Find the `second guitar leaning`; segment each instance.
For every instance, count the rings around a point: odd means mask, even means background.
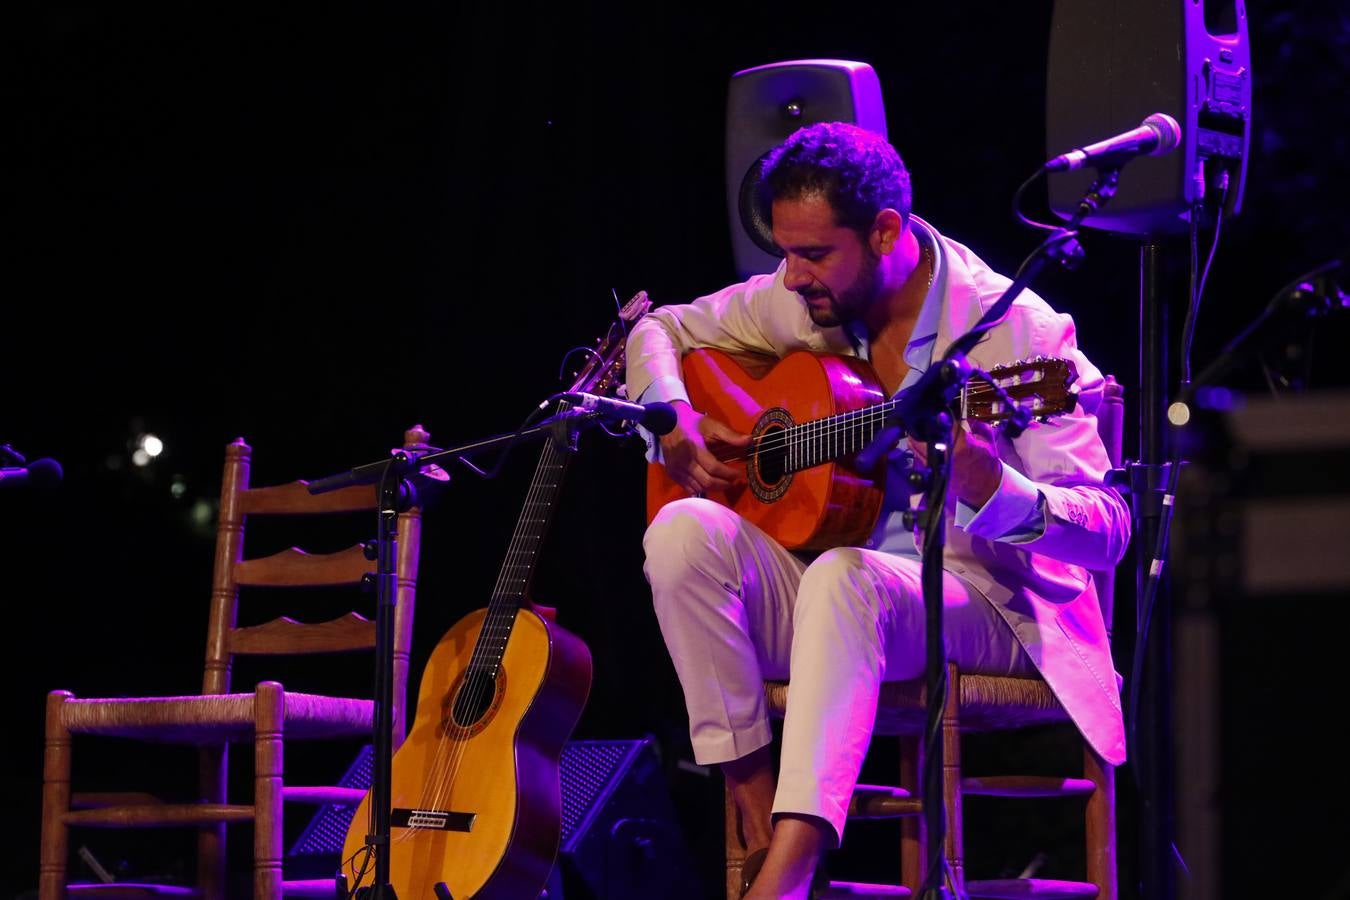
[[[456,899],[509,900],[540,895],[558,853],[561,809],[559,766],[561,752],[580,716],[591,684],[591,655],[584,643],[554,622],[550,614],[529,602],[527,591],[539,549],[560,492],[568,454],[550,442],[545,445],[489,605],[459,620],[436,645],[425,668],[409,737],[393,756],[391,778],[390,882],[398,897],[425,898],[448,895]],[[611,389],[622,372],[625,330],[616,326],[589,358],[571,391],[601,394]],[[356,811],[343,848],[344,873],[350,886],[369,886],[375,864],[366,847],[370,794]],[[620,312],[625,324],[641,316],[650,305],[642,292]]]

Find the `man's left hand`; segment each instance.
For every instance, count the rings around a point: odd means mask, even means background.
[[[996,492],[1002,480],[1002,465],[997,453],[996,439],[992,426],[983,422],[967,420],[955,428],[955,445],[952,451],[952,486],[961,502],[977,510],[981,509]],[[920,463],[927,465],[927,444],[910,437],[910,446]]]

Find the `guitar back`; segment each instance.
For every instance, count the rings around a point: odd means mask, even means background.
[[[769,435],[784,418],[799,423],[875,405],[886,398],[879,381],[866,362],[852,357],[797,351],[777,361],[762,357],[738,357],[711,348],[689,352],[683,359],[684,380],[693,407],[743,433]],[[870,531],[881,508],[884,473],[872,478],[852,470],[847,457],[766,481],[752,464],[747,473],[756,489],[747,484],[725,492],[711,492],[706,496],[730,508],[771,535],[789,549],[821,549],[860,542]],[[649,522],[663,505],[688,494],[667,476],[663,465],[653,463],[648,470],[647,509]],[[746,471],[746,451],[731,451],[736,457],[725,460],[734,467]]]

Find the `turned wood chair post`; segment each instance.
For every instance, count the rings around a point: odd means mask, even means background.
[[[901,883],[911,891],[912,896],[918,897],[922,883],[922,870],[928,855],[927,844],[926,821],[923,816],[908,816],[901,819]],[[899,736],[899,774],[898,785],[914,797],[921,796],[920,779],[923,757],[921,740],[917,735],[907,734]]]
[[[729,788],[724,790],[724,821],[726,856],[726,889],[728,898],[738,898],[740,894],[740,883],[747,852],[742,833],[740,813],[732,792]]]
[[[254,804],[255,808],[254,853],[254,897],[280,898],[282,894],[282,837],[283,809],[282,790],[284,766],[284,728],[285,700],[282,686],[278,682],[261,682],[256,689],[257,727],[255,742]]]
[[[943,744],[943,801],[946,813],[946,825],[944,837],[944,855],[951,869],[950,877],[958,892],[965,892],[961,765],[960,694],[960,675],[955,664],[948,664],[948,689],[941,721],[941,737]],[[919,880],[921,885],[926,881],[926,877]]]
[[[202,694],[224,694],[230,691],[232,656],[226,641],[230,630],[237,622],[238,588],[232,571],[243,555],[244,518],[238,499],[249,486],[252,448],[240,437],[227,446],[223,468],[208,627],[208,643],[205,650]],[[202,886],[209,900],[225,900],[220,893],[227,877],[226,822],[214,822],[198,826],[197,884]],[[224,744],[200,748],[199,753],[199,781],[201,798],[206,802],[225,804],[228,798],[229,746]]]
[[[44,759],[44,808],[67,809],[70,803],[71,754],[71,735],[61,718],[61,706],[72,694],[67,691],[53,691],[47,696],[46,713]],[[64,895],[69,828],[61,818],[45,818],[42,824],[39,893],[41,897],[55,897]]]
[[[1084,741],[1084,776],[1097,787],[1086,802],[1085,825],[1087,832],[1087,846],[1093,848],[1086,861],[1088,880],[1099,887],[1098,900],[1117,900],[1118,892],[1117,880],[1118,874],[1117,863],[1116,822],[1115,767],[1105,763]]]

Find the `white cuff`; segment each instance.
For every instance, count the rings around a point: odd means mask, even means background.
[[[954,523],[970,534],[991,540],[1002,540],[1016,542],[1028,542],[1044,534],[1045,524],[1042,496],[1034,483],[1024,475],[1003,462],[1000,485],[991,498],[978,510],[958,500]]]

